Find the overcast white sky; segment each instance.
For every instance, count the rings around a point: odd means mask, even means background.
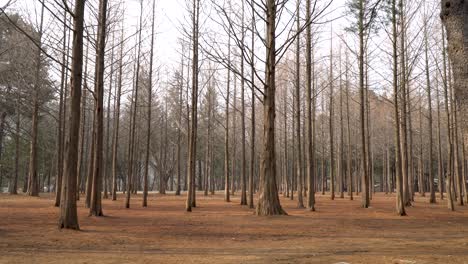
[[[181,24],[188,19],[188,12],[186,8],[187,0],[156,0],[156,29],[157,35],[155,41],[155,54],[156,64],[163,66],[162,73],[168,72],[176,67],[180,60],[180,45],[177,40],[182,37],[182,33],[180,32]],[[342,17],[345,13],[347,0],[334,0],[332,4],[329,8],[329,15],[324,19],[337,19],[333,22],[334,48],[338,48],[340,40],[337,36],[343,34],[343,28],[349,25],[350,18]],[[125,4],[125,21],[126,35],[134,34],[139,19],[139,0],[123,0]],[[388,59],[384,49],[381,51],[376,51],[376,59],[372,62],[373,66],[371,71],[382,71],[380,72],[371,73],[371,79],[376,82],[385,83],[380,76],[388,70]],[[15,7],[9,11],[14,10],[29,15],[33,21],[39,9],[40,0],[16,0]],[[331,26],[328,22],[328,24],[321,26],[321,40],[319,48],[315,51],[317,54],[316,58],[328,55],[330,48],[330,32]],[[147,21],[147,31],[142,35],[146,36],[148,44],[152,0],[143,0],[144,9],[143,13]],[[373,37],[372,42],[373,49],[380,48],[385,49],[384,46],[388,44],[386,32],[381,31],[379,36]],[[48,6],[54,7],[54,1],[62,2],[60,0],[45,0]],[[438,4],[438,0],[426,0],[434,7]],[[353,48],[357,47],[354,41],[349,41],[348,45]],[[417,21],[412,22],[414,27],[419,27],[421,23]],[[97,0],[88,0],[88,3],[93,3],[97,8]],[[9,0],[0,0],[0,6],[2,6]],[[51,18],[50,12],[46,12],[46,17]],[[116,3],[116,0],[109,0],[110,4]],[[290,0],[291,4],[295,5],[296,0]],[[209,4],[211,0],[204,0],[205,4]],[[144,46],[143,50],[149,50],[149,46]],[[49,34],[62,34],[57,32],[49,32]],[[238,0],[232,0],[233,4],[239,2]],[[354,57],[350,56],[352,62]],[[342,45],[343,50],[346,48]],[[328,0],[321,0],[325,2]]]

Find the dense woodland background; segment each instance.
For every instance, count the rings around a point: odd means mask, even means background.
[[[298,206],[320,211],[320,204],[315,205],[314,192],[329,193],[331,199],[360,196],[363,208],[369,207],[374,192],[396,193],[398,215],[405,215],[405,206],[411,206],[416,194],[427,196],[427,201],[433,203],[447,200],[449,209],[454,210],[454,201],[460,205],[468,202],[465,142],[464,69],[457,59],[466,61],[465,48],[458,45],[466,38],[460,13],[466,4],[456,1],[441,1],[369,0],[350,0],[339,4],[344,12],[337,12],[332,0],[262,1],[216,1],[200,0],[186,1],[185,18],[174,30],[180,34],[179,46],[173,48],[181,60],[176,67],[165,65],[153,54],[159,43],[155,13],[157,1],[131,2],[141,6],[136,28],[130,27],[124,1],[91,0],[61,1],[37,0],[34,5],[35,14],[21,11],[30,2],[18,0],[4,3],[0,15],[0,192],[23,192],[36,197],[42,192],[56,192],[55,206],[61,206],[60,227],[78,228],[76,217],[76,199],[84,199],[91,215],[102,216],[101,199],[117,199],[116,192],[126,192],[126,207],[142,205],[131,204],[131,195],[143,192],[143,206],[147,205],[147,196],[154,192],[187,195],[187,211],[196,206],[196,196],[224,191],[226,202],[234,192],[241,195],[241,204],[255,208],[258,215],[286,214],[279,203],[278,194],[297,199]],[[333,22],[346,19],[345,29],[333,30]]]

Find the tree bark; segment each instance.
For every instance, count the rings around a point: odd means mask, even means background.
[[[186,206],[186,210],[190,212],[195,204],[195,168],[197,141],[197,128],[198,122],[197,118],[198,100],[198,69],[199,65],[198,58],[198,49],[199,20],[199,16],[200,0],[193,0],[192,25],[193,32],[192,33],[192,48],[193,52],[192,63],[192,101],[191,118],[189,137],[189,147],[187,172],[188,176],[187,177],[189,182]]]
[[[98,216],[103,216],[101,200],[103,166],[104,166],[103,158],[104,128],[104,114],[103,110],[104,88],[104,66],[106,41],[107,15],[107,0],[100,0],[99,5],[98,39],[97,47],[96,62],[95,99],[96,97],[95,118],[96,125],[95,136],[95,153],[94,158],[93,179],[91,199],[90,210],[89,215]]]
[[[397,47],[397,38],[396,15],[397,12],[396,7],[396,0],[392,0],[392,13],[393,35],[392,43],[393,45],[393,86],[394,114],[395,124],[394,128],[395,134],[394,133],[395,157],[396,183],[397,187],[396,207],[398,215],[402,216],[406,215],[402,182],[401,150],[400,139],[400,124],[398,92],[398,70]]]
[[[59,223],[58,224],[59,228],[74,229],[79,230],[76,202],[76,189],[78,145],[79,138],[80,112],[81,91],[83,58],[83,40],[84,14],[85,0],[75,0],[73,41],[72,60],[71,89],[71,100],[69,116],[70,124],[70,131],[68,138],[64,167],[64,171],[61,197]]]
[[[295,128],[296,146],[295,144],[296,156],[295,160],[296,162],[296,168],[297,190],[297,198],[298,196],[297,205],[298,208],[304,208],[303,199],[303,192],[302,158],[301,129],[300,118],[301,114],[300,107],[301,109],[300,98],[300,38],[297,38],[296,43],[296,56],[295,89],[295,121],[296,123]],[[300,29],[300,0],[297,0],[296,13],[297,17],[296,22],[297,33]]]
[[[39,108],[39,97],[41,86],[40,81],[41,61],[42,49],[38,48],[37,53],[35,69],[35,76],[33,96],[32,128],[31,134],[30,151],[29,166],[28,189],[27,193],[31,196],[39,196],[39,180],[37,174],[37,142],[38,138]],[[43,24],[44,20],[44,8],[45,4],[43,2],[41,9],[41,13],[38,45],[41,46],[42,44]]]
[[[262,156],[260,166],[259,196],[256,209],[256,215],[285,215],[286,213],[282,208],[279,199],[276,180],[276,167],[275,144],[275,133],[274,129],[275,125],[275,78],[276,52],[275,43],[277,4],[275,0],[266,0],[266,35],[265,39],[266,49],[264,97],[263,103],[264,107],[263,145]]]
[[[364,0],[359,0],[359,43],[360,41],[359,48],[359,79],[360,111],[360,123],[361,145],[361,163],[362,171],[361,190],[361,205],[363,208],[367,208],[370,206],[368,182],[368,175],[367,164],[366,160],[367,152],[365,134],[365,111],[364,86],[364,20]]]
[[[143,197],[142,206],[147,208],[148,184],[149,160],[149,156],[151,140],[151,122],[152,100],[152,88],[153,68],[154,46],[154,38],[155,16],[155,0],[153,0],[152,15],[151,34],[151,38],[149,74],[148,94],[147,125],[146,151],[145,156],[144,182],[143,193]]]

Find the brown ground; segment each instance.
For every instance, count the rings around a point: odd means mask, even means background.
[[[132,198],[132,209],[125,209],[122,195],[117,202],[103,200],[105,218],[88,217],[82,199],[79,203],[79,218],[81,231],[62,231],[57,228],[58,209],[52,206],[52,196],[45,194],[38,198],[5,195],[0,195],[0,263],[244,263],[459,263],[468,263],[468,207],[458,207],[456,212],[448,212],[445,201],[431,206],[424,197],[417,198],[415,206],[407,209],[409,216],[399,217],[394,214],[394,196],[379,194],[373,198],[371,209],[361,209],[359,200],[337,199],[333,202],[326,196],[318,195],[317,212],[310,212],[296,208],[296,201],[282,198],[282,204],[290,216],[268,217],[256,217],[249,208],[239,206],[239,195],[234,196],[232,203],[224,203],[222,195],[205,197],[198,193],[198,206],[191,214],[184,211],[184,196],[176,197],[172,194],[163,196],[151,194],[148,208],[141,208],[141,196]]]

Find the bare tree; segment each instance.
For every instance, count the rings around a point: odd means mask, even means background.
[[[77,163],[79,135],[81,90],[82,80],[83,52],[83,40],[84,14],[85,0],[75,0],[75,9],[73,15],[74,25],[73,38],[71,80],[71,100],[69,116],[70,124],[70,132],[68,136],[65,160],[64,163],[64,170],[61,197],[59,223],[58,224],[59,228],[74,229],[78,230],[79,228],[76,203]]]

